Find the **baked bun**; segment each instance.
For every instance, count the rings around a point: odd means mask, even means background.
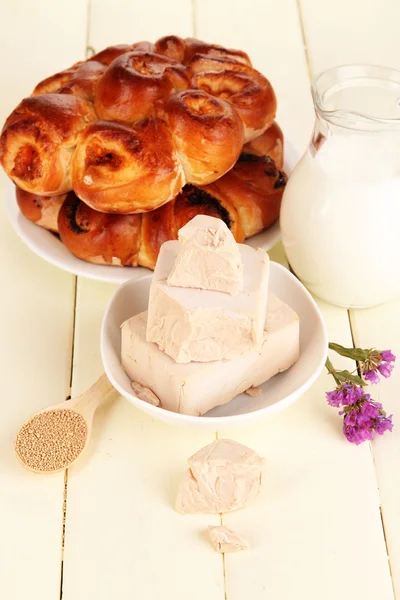
[[[232,203],[236,208],[245,238],[251,237],[274,224],[279,217],[280,208],[283,191],[287,181],[285,173],[279,170],[270,157],[243,153],[231,171],[218,181],[202,188],[202,189],[221,201]]]
[[[216,44],[210,44],[195,38],[185,38],[185,50],[184,63],[188,65],[195,55],[212,56],[235,61],[251,67],[252,65],[249,56],[244,52],[240,50],[228,49]]]
[[[143,41],[132,44],[128,50],[130,51],[154,52],[155,50],[155,46],[153,43],[146,41]]]
[[[47,93],[60,93],[71,94],[81,97],[86,100],[93,101],[98,81],[100,77],[107,67],[96,61],[87,61],[78,63],[71,68],[47,78],[38,84],[31,95],[39,95]]]
[[[184,171],[186,182],[201,185],[211,182],[220,177],[231,168],[239,156],[243,143],[244,138],[242,122],[230,104],[203,91],[188,90],[171,96],[161,105],[158,113],[167,125],[173,136]]]
[[[58,232],[58,215],[62,205],[66,197],[66,194],[55,196],[47,197],[35,195],[16,187],[16,196],[17,202],[22,214],[30,221],[38,225],[43,228],[53,232]]]
[[[219,197],[213,195],[205,188],[199,188],[188,184],[177,197],[174,202],[176,224],[177,232],[185,225],[196,216],[200,214],[222,219],[231,231],[236,241],[239,243],[243,242],[245,238],[244,231],[235,204],[226,197],[219,195]]]
[[[169,240],[177,239],[178,230],[175,215],[175,199],[156,210],[141,214],[142,220],[140,247],[138,257],[138,265],[152,269],[156,268],[155,267],[160,249],[163,243]]]
[[[96,61],[103,65],[107,66],[114,60],[118,57],[132,49],[130,45],[124,44],[119,45],[110,46],[95,54],[88,59],[88,62]]]
[[[247,154],[255,154],[259,156],[269,156],[274,162],[278,169],[283,169],[284,153],[284,140],[282,131],[277,123],[275,121],[263,134],[245,145],[243,148],[242,153]]]
[[[0,161],[7,174],[18,187],[35,194],[48,196],[59,195],[72,189],[70,170],[71,157],[77,143],[78,135],[95,116],[92,105],[78,97],[66,94],[44,94],[24,99],[7,119],[0,136]]]
[[[131,214],[155,209],[175,197],[183,187],[184,179],[181,164],[170,132],[167,127],[160,119],[150,118],[137,123],[133,128],[110,121],[97,121],[90,124],[81,135],[79,143],[73,155],[71,167],[73,188],[79,197],[96,210],[108,213]]]
[[[172,59],[184,64],[185,62],[186,43],[182,38],[172,35],[168,35],[170,36],[165,36],[156,41],[154,48],[154,52]]]
[[[114,120],[126,123],[133,123],[139,120],[155,114],[155,102],[167,98],[174,92],[183,90],[188,88],[190,83],[190,71],[181,64],[174,60],[154,53],[136,51],[125,53],[113,61],[99,80],[95,101],[95,109],[100,119]]]
[[[101,213],[92,209],[79,199],[74,193],[70,192],[62,206],[58,218],[58,230],[62,241],[73,254],[86,261],[97,264],[105,264],[121,266],[134,266],[138,264],[137,259],[140,243],[141,215],[115,215]]]
[[[212,95],[229,101],[243,122],[245,141],[250,141],[265,131],[273,122],[276,112],[276,98],[272,87],[267,79],[249,68],[246,73],[235,70],[211,71],[200,72],[194,75],[192,81],[194,87],[204,90]]]

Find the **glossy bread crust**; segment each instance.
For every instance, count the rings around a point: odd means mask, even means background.
[[[76,96],[67,94],[45,94],[25,98],[7,119],[0,137],[0,161],[6,172],[18,187],[35,194],[47,196],[58,195],[72,190],[70,167],[72,154],[78,142],[79,133],[96,117],[92,104]]]
[[[74,153],[71,166],[73,188],[78,196],[91,207],[99,211],[108,213],[131,214],[153,210],[175,197],[182,188],[184,182],[182,167],[170,131],[160,119],[148,118],[137,123],[133,128],[110,121],[95,121],[86,128]]]
[[[166,99],[175,92],[187,89],[190,85],[190,71],[177,61],[151,52],[134,51],[125,53],[113,61],[99,79],[94,106],[99,117],[104,120],[112,120],[128,124],[132,124],[149,116],[154,116],[157,101]]]
[[[17,202],[22,214],[30,221],[38,225],[43,228],[53,232],[58,232],[58,215],[62,205],[66,198],[67,194],[47,197],[32,194],[16,187],[16,196]]]
[[[74,192],[70,192],[62,206],[58,218],[58,230],[62,241],[71,252],[79,258],[91,263],[120,266],[138,266],[138,254],[141,242],[141,215],[121,215],[101,213],[92,209],[78,198]]]

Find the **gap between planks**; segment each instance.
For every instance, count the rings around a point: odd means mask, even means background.
[[[63,494],[62,513],[61,551],[60,582],[60,587],[59,598],[62,600],[63,594],[64,566],[64,553],[65,543],[66,523],[67,505],[68,483],[68,468],[64,472]],[[70,370],[69,389],[67,399],[71,399],[72,395],[73,369],[74,367],[75,343],[76,315],[77,303],[78,278],[76,275],[74,279],[73,316]],[[85,48],[85,59],[89,58],[95,51],[89,44],[90,36],[91,6],[91,0],[87,0],[87,14]]]
[[[90,57],[92,55],[96,53],[94,49],[94,48],[89,45],[90,37],[91,11],[92,13],[92,0],[87,0],[87,17],[86,38],[86,44],[85,57],[86,59]]]
[[[313,78],[312,73],[310,59],[307,42],[307,37],[306,35],[304,21],[301,6],[301,0],[295,0],[296,2],[298,16],[299,24],[300,29],[303,43],[303,47],[306,61],[307,65],[307,70],[310,84]]]
[[[197,15],[196,8],[196,0],[191,0],[192,26],[192,34],[195,39],[197,36],[196,13]]]
[[[68,468],[64,472],[63,491],[62,514],[61,548],[61,554],[60,561],[61,559],[60,572],[60,587],[59,598],[62,600],[63,592],[64,561],[65,534],[66,524],[67,502],[68,478]],[[73,311],[72,324],[71,358],[70,363],[70,370],[69,387],[67,399],[71,399],[72,393],[73,368],[74,366],[75,342],[76,317],[77,297],[78,279],[75,275],[74,280]]]
[[[394,584],[390,554],[386,535],[386,531],[384,518],[383,514],[379,483],[375,460],[371,442],[368,442],[370,453],[374,471],[377,491],[379,502],[379,507],[380,517],[384,541],[385,545],[388,564],[389,571],[393,593],[394,600],[396,598],[396,594]],[[355,334],[353,329],[352,318],[352,313],[349,308],[347,311],[353,347],[355,348],[357,347],[355,338]],[[357,367],[359,376],[361,376],[361,372],[358,362]]]

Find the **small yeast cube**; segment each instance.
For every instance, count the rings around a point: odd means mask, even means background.
[[[189,288],[197,288],[224,292],[234,295],[243,290],[243,265],[238,245],[226,224],[220,219],[199,214],[178,231],[180,248],[167,281],[168,285]]]

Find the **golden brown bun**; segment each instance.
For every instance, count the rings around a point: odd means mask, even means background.
[[[174,201],[175,209],[176,227],[177,231],[197,215],[204,215],[211,216],[222,219],[231,231],[238,243],[243,242],[245,238],[243,228],[235,204],[226,197],[218,197],[210,193],[207,188],[199,188],[191,185],[187,185]]]
[[[287,179],[285,174],[276,168],[274,161],[270,157],[251,154],[241,154],[235,166],[224,177],[202,189],[221,201],[230,202],[234,205],[238,213],[240,222],[242,226],[245,238],[251,237],[274,224],[278,220],[283,192]]]
[[[131,46],[124,44],[119,45],[110,46],[95,54],[87,60],[90,62],[95,61],[107,66],[114,60],[118,57],[127,52],[131,51]]]
[[[188,65],[194,74],[206,72],[214,72],[233,71],[250,75],[256,77],[260,74],[248,64],[237,60],[234,58],[226,56],[215,56],[211,54],[194,54],[188,63]]]
[[[159,114],[164,120],[172,133],[185,174],[186,182],[196,184],[206,184],[220,177],[231,168],[239,156],[243,143],[243,126],[240,119],[229,103],[219,98],[215,98],[203,91],[187,90],[169,97],[160,108]]]
[[[213,56],[236,61],[242,63],[251,67],[252,65],[249,56],[244,52],[240,50],[228,49],[216,44],[209,44],[195,38],[185,38],[185,53],[184,62],[188,65],[195,55]]]
[[[82,64],[80,61],[71,67],[60,72],[54,74],[46,78],[38,83],[33,90],[32,95],[38,95],[50,93],[57,93],[61,87],[69,82],[74,76],[78,68],[78,66]]]
[[[71,68],[47,78],[38,84],[31,95],[40,95],[46,93],[60,93],[71,94],[81,97],[86,100],[93,101],[98,81],[106,67],[99,62],[93,61],[88,61],[79,63]]]
[[[142,214],[141,241],[140,249],[138,255],[138,265],[154,269],[161,246],[165,241],[177,239],[177,228],[175,216],[175,199],[153,211]]]
[[[153,52],[155,51],[155,47],[153,43],[146,41],[142,41],[133,44],[130,46],[129,51],[138,51],[149,52]]]
[[[277,122],[274,122],[263,134],[245,145],[243,148],[242,153],[249,154],[255,154],[259,156],[269,156],[274,161],[277,168],[282,170],[284,159],[284,140],[282,131]]]
[[[136,266],[140,243],[141,215],[114,215],[101,213],[92,209],[79,199],[74,193],[70,191],[59,213],[58,222],[58,228],[61,239],[66,246],[73,254],[86,261],[97,264],[105,264],[125,266]]]
[[[58,215],[62,205],[66,197],[66,193],[58,196],[46,197],[35,195],[16,187],[16,196],[17,202],[22,214],[30,221],[38,225],[43,228],[54,232],[58,232]]]
[[[71,157],[77,143],[78,135],[95,116],[92,105],[78,97],[66,94],[45,94],[24,99],[7,119],[0,136],[0,161],[7,174],[18,187],[35,194],[48,196],[59,195],[72,189],[70,170]]]
[[[72,159],[71,168],[73,189],[79,197],[96,210],[108,213],[131,214],[155,209],[175,197],[182,188],[184,181],[182,167],[171,135],[167,127],[160,119],[150,118],[136,124],[133,128],[109,121],[97,121],[90,124],[83,132]]]
[[[175,60],[181,63],[185,63],[184,62],[186,47],[185,41],[181,38],[177,36],[173,35],[168,35],[170,36],[165,36],[156,41],[154,48],[154,52]]]
[[[235,110],[243,122],[245,141],[250,141],[265,131],[272,123],[275,117],[277,104],[274,91],[268,80],[254,70],[248,68],[247,72],[240,72],[235,70],[211,71],[200,72],[194,75],[192,81],[194,87],[204,90],[214,96],[227,100]]]
[[[100,79],[97,88],[95,103],[95,108],[99,117],[104,120],[113,120],[125,123],[133,123],[149,116],[155,116],[155,102],[167,98],[172,93],[186,89],[190,82],[190,71],[185,67],[172,59],[153,53],[136,51],[124,54],[112,62]]]

